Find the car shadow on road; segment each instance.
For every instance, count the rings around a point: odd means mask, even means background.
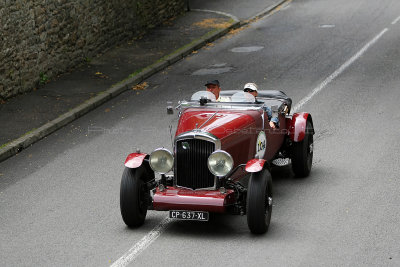
[[[297,188],[320,182],[321,179],[318,179],[322,174],[323,171],[319,168],[317,166],[313,168],[309,176],[305,177],[296,177],[293,172],[291,164],[285,166],[279,167],[271,167],[271,173],[273,182],[273,186],[274,196],[284,197],[285,195],[295,193],[289,191],[294,190],[293,188]]]
[[[223,241],[228,239],[232,242],[247,240],[250,240],[256,242],[266,240],[274,241],[272,240],[292,239],[292,237],[284,234],[288,231],[285,222],[281,222],[273,216],[271,222],[268,232],[264,234],[252,234],[248,228],[246,216],[221,214],[213,214],[208,222],[182,221],[173,221],[166,231],[166,234],[172,236],[186,239],[205,240],[208,242],[212,240],[217,241]]]
[[[246,238],[254,240],[265,239],[265,238],[273,240],[292,238],[284,234],[289,230],[285,225],[285,221],[280,221],[279,216],[275,216],[273,211],[270,228],[268,234],[258,235],[252,235],[248,228],[246,216],[215,213],[210,213],[210,220],[207,222],[173,220],[166,231],[169,235],[204,240],[215,240],[235,237],[240,238]],[[291,190],[301,190],[316,181],[321,172],[318,168],[313,169],[309,177],[303,178],[296,178],[291,169],[291,165],[280,167],[273,167],[271,170],[273,180],[274,196],[281,202],[291,198],[295,192],[291,192]],[[286,211],[279,211],[280,215]],[[278,204],[275,209],[279,208]]]
[[[246,216],[224,214],[220,214],[212,213],[208,222],[189,221],[185,221],[173,220],[168,230],[171,235],[178,236],[185,236],[190,238],[203,239],[216,239],[223,238],[233,235],[249,235],[249,232],[247,228]]]

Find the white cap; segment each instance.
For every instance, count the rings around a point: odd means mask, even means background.
[[[258,89],[256,84],[254,83],[247,83],[244,85],[244,89],[249,89],[257,91]]]

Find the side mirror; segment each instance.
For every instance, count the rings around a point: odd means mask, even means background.
[[[167,102],[167,114],[174,114],[172,103],[173,102]]]
[[[202,96],[200,100],[200,105],[203,106],[208,102],[208,99],[207,98]]]

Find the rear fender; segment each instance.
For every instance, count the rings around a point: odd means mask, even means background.
[[[248,161],[245,167],[246,172],[253,173],[261,171],[264,167],[266,160],[262,159],[253,159]]]
[[[291,140],[295,142],[299,142],[303,140],[305,136],[305,132],[306,126],[307,121],[310,121],[313,126],[313,123],[311,115],[311,114],[303,112],[301,113],[297,113],[293,114],[290,124],[289,129],[289,133],[288,133]],[[314,135],[314,129],[313,131],[312,135],[313,133]]]

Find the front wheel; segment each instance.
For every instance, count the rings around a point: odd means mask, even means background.
[[[121,213],[123,220],[128,227],[136,227],[141,226],[144,222],[147,213],[148,201],[150,197],[150,193],[145,184],[146,179],[145,175],[146,171],[143,167],[140,167],[136,169],[125,168],[122,177],[120,191],[120,207]]]
[[[311,170],[312,165],[313,153],[314,144],[313,143],[313,127],[311,121],[308,120],[306,124],[305,135],[304,139],[300,142],[293,143],[292,169],[297,177],[304,177],[308,176]]]
[[[270,172],[265,169],[261,171],[252,174],[249,181],[247,193],[247,220],[248,226],[250,230],[253,234],[262,234],[267,232],[270,224],[272,209],[272,180]]]

